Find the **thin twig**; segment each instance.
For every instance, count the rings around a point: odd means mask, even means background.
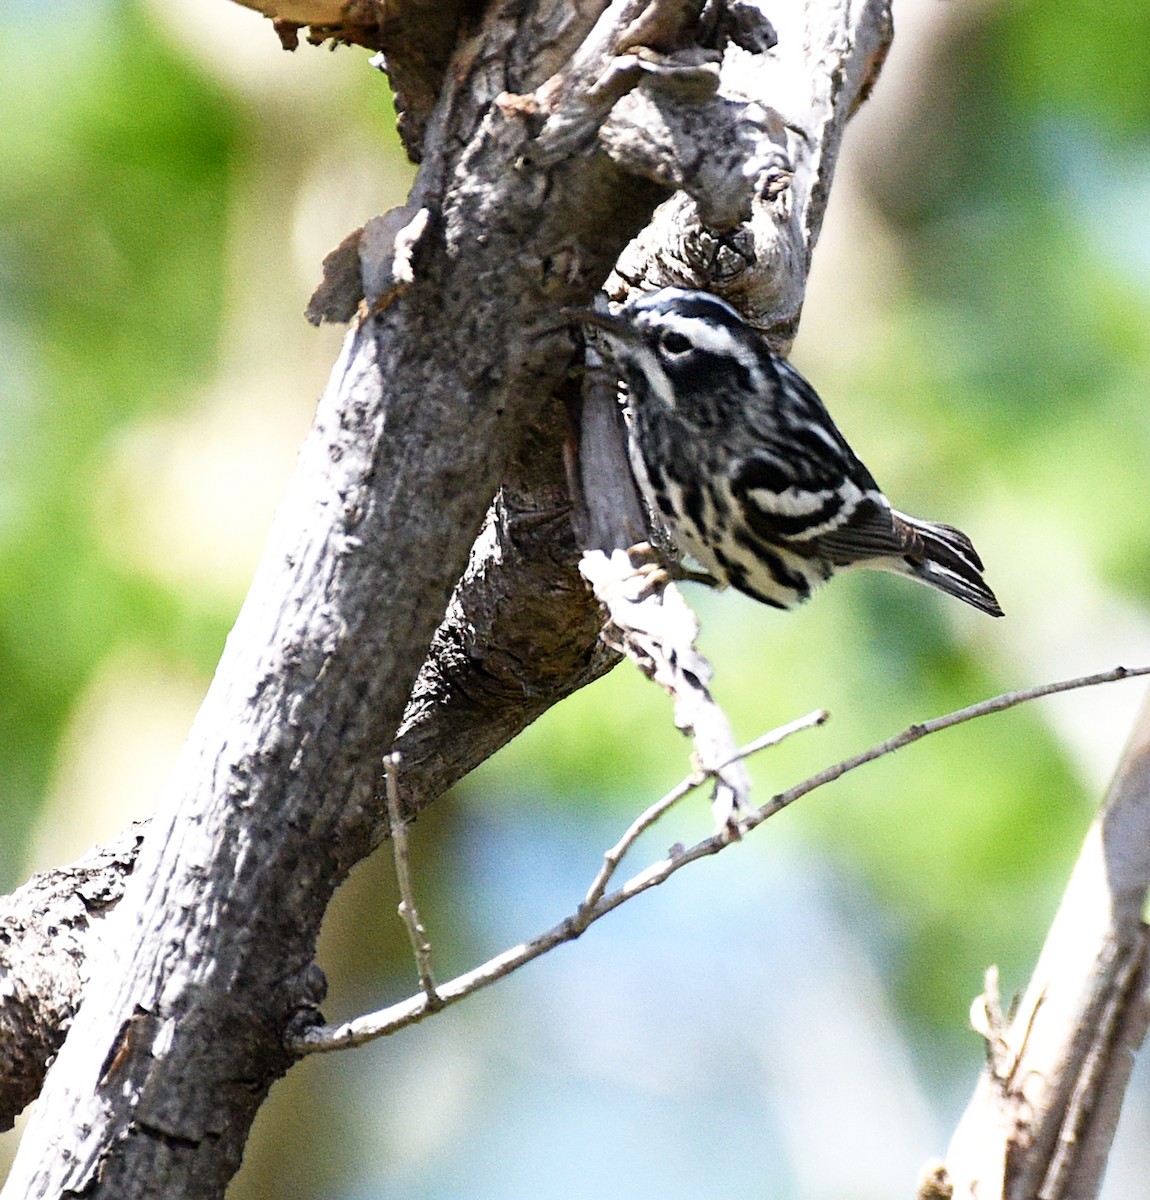
[[[410,939],[420,982],[430,1012],[443,1006],[434,981],[431,958],[432,949],[415,902],[411,876],[406,822],[401,811],[397,775],[401,760],[399,754],[394,752],[384,757],[385,786],[394,859],[401,900],[398,906],[398,913],[405,925]]]
[[[749,830],[803,796],[861,766],[916,742],[929,735],[977,718],[1007,710],[1020,704],[1051,695],[1150,674],[1150,666],[1129,668],[1118,666],[1108,671],[1042,685],[1000,695],[937,718],[913,725],[883,743],[830,767],[771,799],[745,821],[744,828]]]
[[[608,882],[615,866],[605,863],[576,913],[550,929],[442,985],[435,994],[436,1004],[425,993],[339,1025],[314,1027],[292,1041],[292,1049],[299,1054],[333,1051],[359,1045],[419,1022],[441,1007],[447,1006],[504,977],[557,946],[578,938],[591,924],[640,893],[658,885],[691,862],[717,854],[733,843],[721,832],[646,867],[608,895],[598,885],[605,872]],[[1049,695],[1150,674],[1150,666],[1131,668],[1117,667],[1109,671],[1007,693],[926,722],[916,724],[880,744],[824,770],[771,799],[744,819],[743,829],[750,830],[796,800],[862,766],[939,731]],[[687,778],[636,820],[608,855],[628,846],[655,820],[708,777],[703,772]],[[739,758],[772,743],[779,731],[773,731],[738,752]],[[821,723],[812,716],[793,723],[800,727]]]
[[[603,895],[621,860],[641,834],[653,825],[672,807],[692,791],[706,782],[711,773],[697,768],[694,773],[637,817],[616,844],[604,854],[604,862],[579,908],[575,921],[588,917]],[[720,770],[729,765],[734,758],[745,759],[762,750],[778,744],[796,732],[823,724],[830,717],[826,710],[818,710],[767,733],[738,750],[735,755],[717,765],[715,770]]]
[[[698,769],[645,811],[631,826],[612,850],[576,913],[548,930],[438,987],[433,1005],[425,994],[416,995],[382,1010],[362,1016],[336,1026],[311,1027],[290,1043],[297,1054],[320,1053],[354,1047],[398,1031],[506,976],[555,947],[578,938],[587,928],[630,896],[657,883],[674,871],[677,858],[654,865],[667,868],[665,875],[642,883],[653,868],[648,868],[605,899],[601,894],[626,850],[639,835],[687,794],[706,783],[712,773]],[[823,709],[757,738],[732,757],[738,760],[779,742],[797,730],[821,724],[828,715]],[[710,854],[732,843],[723,829],[706,843],[715,845]],[[697,857],[698,847],[683,853]]]

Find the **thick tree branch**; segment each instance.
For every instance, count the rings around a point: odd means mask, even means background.
[[[492,509],[417,682],[394,745],[404,764],[398,783],[406,816],[414,816],[560,698],[603,674],[618,659],[599,638],[600,610],[577,571],[578,549],[572,536],[569,503],[559,455],[565,425],[560,413],[546,442],[539,431],[524,441],[511,474]],[[120,898],[147,828],[142,825],[76,863],[42,872],[11,896],[0,897],[0,977],[10,982],[0,993],[0,1103],[0,1127],[6,1127],[39,1090],[48,1063],[71,1022],[87,976],[88,940]],[[382,805],[371,836],[373,843],[387,836]]]
[[[411,229],[413,218],[425,213],[423,235],[406,238],[401,261],[392,234],[363,247],[352,245],[366,259],[372,294],[394,302],[396,311],[381,312],[354,338],[331,388],[325,418],[329,431],[318,430],[309,460],[318,475],[332,456],[342,460],[346,445],[369,493],[374,482],[399,481],[400,476],[366,461],[383,452],[372,430],[372,413],[385,411],[388,428],[411,428],[415,439],[450,450],[456,441],[473,448],[472,410],[466,399],[473,391],[501,415],[502,429],[510,434],[520,405],[537,401],[551,385],[532,375],[532,318],[563,301],[569,303],[611,256],[610,240],[602,236],[631,222],[659,194],[649,184],[633,184],[593,154],[594,121],[588,121],[586,106],[562,107],[562,87],[546,90],[544,119],[558,125],[570,145],[585,145],[579,178],[565,181],[574,191],[546,191],[550,221],[531,198],[544,193],[532,182],[532,169],[553,175],[536,140],[525,155],[516,155],[516,142],[498,146],[508,160],[515,157],[503,186],[522,184],[521,196],[540,221],[536,237],[520,240],[508,229],[508,212],[516,212],[517,197],[503,194],[465,219],[459,213],[474,198],[474,174],[454,177],[451,162],[462,163],[466,146],[498,141],[516,129],[530,137],[540,114],[514,97],[532,95],[569,53],[576,21],[569,5],[550,5],[551,15],[532,26],[542,41],[521,35],[516,18],[496,10],[483,40],[473,43],[461,59],[429,135],[432,153],[398,229]],[[598,640],[599,612],[576,573],[577,551],[568,531],[567,500],[559,480],[557,447],[564,434],[552,421],[552,432],[545,433],[546,422],[520,426],[514,449],[507,450],[501,492],[434,642],[393,746],[403,754],[402,803],[409,815],[433,799],[560,698],[602,673],[616,660]],[[305,965],[324,897],[364,845],[375,844],[385,833],[376,756],[388,749],[383,692],[395,697],[400,676],[388,665],[396,655],[380,654],[378,667],[373,662],[372,623],[384,617],[378,606],[366,624],[346,627],[346,643],[333,612],[325,616],[333,644],[306,649],[306,629],[287,639],[256,674],[258,696],[276,681],[275,653],[281,653],[287,665],[296,660],[302,689],[310,672],[330,685],[329,649],[348,648],[340,657],[348,683],[359,669],[353,662],[376,667],[388,688],[378,678],[358,698],[373,709],[370,729],[335,746],[334,742],[346,728],[336,719],[319,721],[317,738],[298,728],[292,733],[292,715],[304,713],[309,703],[283,701],[288,730],[280,745],[280,735],[254,731],[251,745],[281,746],[271,757],[256,750],[251,762],[293,772],[309,762],[324,763],[310,778],[316,794],[348,797],[340,804],[360,832],[347,843],[317,835],[327,818],[314,818],[319,852],[283,848],[313,863],[313,878],[300,881],[299,896],[309,895],[311,916],[288,936],[298,949],[289,957]],[[412,546],[419,546],[409,596],[422,585],[416,576],[443,551],[395,528],[389,537],[394,549],[395,569],[385,568],[377,541],[355,526],[363,490],[334,477],[322,488],[329,498],[319,502],[331,515],[346,517],[345,529],[336,531],[346,559],[362,561],[358,577],[388,601],[389,580],[403,580],[412,568]],[[394,388],[407,397],[429,397],[437,420],[419,420],[403,415],[402,404],[388,407],[388,396],[377,397],[372,356],[379,350],[387,361]],[[439,510],[439,497],[458,500],[456,483],[468,470],[462,456],[439,456],[438,484],[429,476],[430,493],[412,484],[411,490]],[[243,678],[244,643],[255,653],[261,636],[258,619],[242,621],[221,664],[220,679]],[[293,517],[284,515],[279,547],[270,551],[260,584],[265,599],[283,585],[276,568],[289,557],[299,566],[298,551],[281,548],[291,540]],[[608,465],[602,478],[594,480],[588,503],[611,512],[619,482],[626,479],[625,460]],[[850,48],[859,39],[847,28],[839,40],[849,54],[810,61],[810,68],[850,80],[856,73]],[[414,329],[407,310],[424,312],[423,296],[443,289],[432,268],[445,261],[451,263],[451,304],[427,304],[424,329]],[[797,89],[809,88],[809,81],[774,72],[779,108],[796,108]],[[468,258],[474,247],[469,239],[491,221],[504,232],[480,255],[483,264]],[[227,713],[246,708],[241,689],[215,710],[216,729],[234,723]],[[472,316],[486,301],[499,313],[495,337],[479,329]],[[677,38],[667,32],[667,17],[660,12],[651,29],[662,53],[672,53]],[[298,520],[307,524],[312,482],[301,480],[293,493]],[[316,1000],[312,971],[301,965],[299,1001],[304,1006]],[[588,57],[610,48],[610,28],[588,43],[581,70],[589,72]],[[298,780],[278,819],[305,803],[306,780]],[[477,365],[477,349],[504,347],[503,365]],[[769,267],[805,274],[808,250]],[[236,781],[235,799],[260,812],[255,789]],[[318,549],[297,574],[301,582],[321,568],[326,553]],[[188,764],[213,740],[203,718],[197,726],[198,751],[188,751]],[[455,368],[430,379],[417,360],[422,351],[436,373],[442,360]],[[32,1051],[30,1081],[43,1069],[44,1048]],[[413,497],[391,485],[389,493],[401,512]],[[297,1002],[280,994],[271,1009],[289,1014]],[[821,136],[838,137],[845,120],[827,122]],[[170,871],[165,858],[150,859],[148,871]],[[523,336],[509,343],[506,332],[522,320]],[[442,421],[442,436],[416,432]],[[460,179],[460,196],[446,204],[454,179]],[[865,5],[850,21],[875,20]],[[473,285],[454,269],[465,259]],[[721,253],[708,260],[722,273],[726,261]],[[618,418],[611,399],[605,410],[609,424]],[[571,132],[581,119],[589,137]],[[366,521],[367,533],[376,528],[376,511]],[[486,121],[493,131],[486,142],[480,126]],[[881,26],[886,6],[873,6]],[[484,99],[506,92],[494,107]],[[242,1138],[243,1118],[236,1124],[236,1141]],[[546,152],[556,156],[556,133]],[[438,572],[441,589],[451,569]],[[312,816],[290,819],[308,827]],[[239,823],[224,840],[239,838]],[[383,331],[400,325],[388,342]],[[394,6],[413,13],[419,4]],[[510,72],[499,74],[499,64],[509,62]],[[47,884],[60,882],[60,876],[46,876]],[[423,597],[423,617],[432,611]],[[67,1019],[68,1008],[60,1008],[61,1022]],[[263,607],[255,598],[247,608]]]
[[[291,1062],[283,1034],[315,1000],[310,966],[319,923],[331,891],[376,837],[378,766],[489,503],[507,472],[519,430],[530,424],[565,372],[571,349],[554,308],[586,299],[648,211],[656,192],[621,173],[595,146],[595,124],[568,158],[539,168],[531,163],[538,122],[495,101],[502,94],[528,94],[547,80],[538,68],[561,49],[580,74],[609,69],[618,32],[647,6],[621,2],[594,27],[577,11],[538,54],[519,8],[497,7],[452,70],[427,138],[412,205],[428,214],[423,234],[407,247],[412,281],[349,335],[252,589],[97,960],[82,1009],[49,1077],[8,1184],[8,1195],[61,1193],[218,1195],[236,1167],[251,1119],[271,1083]],[[561,75],[553,87],[551,117],[563,114],[571,88]]]
[[[108,846],[100,847],[72,865],[42,873],[13,895],[0,898],[0,1130],[11,1129],[15,1116],[39,1093],[46,1065],[64,1040],[88,978],[93,947],[105,917],[118,904],[143,840],[143,828],[133,827]]]
[[[757,106],[766,133],[791,167],[787,179],[768,171],[753,204],[750,220],[730,229],[708,223],[692,197],[680,192],[660,206],[654,220],[628,248],[607,291],[617,300],[634,291],[666,286],[700,287],[722,295],[769,336],[779,351],[787,350],[797,329],[811,257],[818,237],[847,121],[870,92],[893,37],[889,4],[883,0],[826,0],[820,3],[776,5],[770,14],[779,41],[769,54],[758,54],[733,41],[724,49],[721,73],[723,95]]]
[[[415,685],[394,746],[405,762],[399,785],[406,812],[414,815],[562,698],[607,672],[618,658],[599,638],[602,622],[600,610],[577,570],[579,551],[572,530],[571,503],[563,468],[562,447],[568,431],[564,412],[556,408],[547,421],[525,432],[507,479],[491,509]]]
[[[623,28],[645,32],[660,55],[678,52],[684,7],[617,3],[572,59],[593,10],[543,3],[533,23],[515,6],[493,5],[478,36],[458,55],[434,110],[421,113],[419,143],[425,162],[401,227],[405,239],[373,246],[379,271],[366,273],[373,313],[348,340],[269,550],[123,907],[111,949],[96,970],[83,1031],[62,1056],[55,1088],[25,1140],[30,1147],[54,1140],[49,1117],[86,1123],[93,1131],[67,1169],[67,1180],[117,1191],[134,1179],[177,1181],[194,1169],[198,1196],[216,1194],[236,1163],[250,1118],[272,1079],[288,1065],[279,1038],[318,997],[310,957],[326,898],[358,856],[384,834],[378,769],[435,623],[488,499],[503,484],[487,533],[477,545],[403,720],[404,808],[413,813],[562,696],[604,671],[614,659],[596,641],[597,621],[566,550],[564,501],[518,472],[568,353],[553,314],[558,306],[583,301],[662,189],[619,171],[596,139],[603,107],[579,102],[600,84],[620,85],[611,68]],[[858,94],[854,25],[860,18],[827,1],[827,21],[845,20],[839,55],[817,63],[843,112],[809,137],[837,138]],[[50,1191],[64,1166],[30,1148],[13,1176]],[[555,668],[538,669],[538,629],[558,629]],[[192,1072],[199,1096],[182,1110],[160,1101]],[[763,269],[805,275],[810,244]],[[515,637],[527,579],[536,631]],[[190,949],[174,968],[163,945]],[[207,1046],[207,1029],[233,1031]],[[780,108],[793,109],[779,75]]]

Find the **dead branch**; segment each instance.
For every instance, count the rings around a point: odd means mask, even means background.
[[[476,968],[438,987],[431,996],[426,991],[379,1012],[368,1014],[333,1027],[322,1026],[308,1029],[292,1042],[298,1054],[326,1052],[353,1047],[389,1035],[467,997],[509,975],[558,946],[576,939],[592,924],[630,898],[670,877],[679,867],[704,855],[697,852],[705,845],[711,855],[731,842],[721,834],[683,854],[653,865],[608,896],[603,894],[620,861],[639,836],[688,794],[707,781],[711,773],[698,770],[639,815],[616,845],[604,854],[604,865],[593,881],[586,896],[574,914],[552,928],[492,958]],[[797,731],[822,724],[828,715],[821,710],[761,737],[735,754],[740,759],[779,742]]]
[[[685,849],[679,848],[631,877],[613,893],[606,890],[621,860],[637,839],[679,801],[715,774],[699,769],[638,816],[617,843],[604,854],[604,863],[575,912],[553,927],[504,952],[436,989],[434,1004],[424,992],[379,1011],[337,1025],[309,1028],[294,1040],[293,1047],[300,1054],[332,1051],[361,1045],[421,1021],[442,1007],[449,1006],[513,973],[558,946],[577,939],[592,924],[627,901],[660,884],[691,863],[719,853],[733,843],[724,830]],[[856,769],[943,730],[1054,694],[1150,674],[1150,666],[1114,670],[999,695],[937,718],[911,726],[874,747],[831,766],[778,795],[744,817],[742,825],[748,832],[798,799]],[[735,753],[740,761],[798,731],[822,724],[828,715],[820,710],[759,738]]]
[[[558,306],[584,302],[673,176],[652,169],[642,181],[616,165],[627,158],[618,138],[598,139],[609,89],[659,91],[667,72],[611,66],[642,41],[674,67],[692,6],[619,2],[597,26],[589,6],[540,5],[557,20],[521,21],[519,11],[493,4],[479,27],[474,8],[436,35],[435,70],[426,78],[407,143],[425,162],[406,214],[393,235],[355,246],[370,300],[337,367],[265,560],[143,855],[117,919],[116,952],[96,963],[83,1029],[62,1052],[50,1103],[41,1105],[9,1187],[51,1185],[65,1170],[49,1115],[85,1111],[89,1137],[67,1166],[68,1186],[124,1190],[132,1177],[175,1180],[192,1170],[197,1194],[214,1195],[234,1169],[251,1117],[270,1083],[288,1064],[281,1033],[310,1011],[319,993],[310,952],[327,897],[357,858],[384,835],[378,763],[399,722],[407,691],[488,501],[499,487],[512,515],[546,511],[546,494],[509,488],[515,460],[526,461],[545,404],[559,386],[568,346],[553,315]],[[565,581],[534,610],[569,633],[560,667],[536,690],[529,651],[484,700],[485,663],[516,660],[515,633],[471,661],[470,602],[493,633],[516,629],[506,606],[485,611],[483,581],[462,584],[407,710],[403,806],[412,813],[559,698],[603,671],[613,659],[597,647],[572,567],[521,528],[522,569]],[[808,63],[842,117],[804,135],[831,164],[843,126],[874,68],[855,53],[858,28],[887,29],[885,4],[850,10],[828,0],[822,18],[844,33]],[[461,740],[435,714],[436,694],[453,696],[453,717],[475,735]],[[748,194],[742,184],[726,192],[712,181],[693,190],[721,198],[714,220]],[[800,254],[763,268],[805,274],[810,244]],[[164,1083],[190,1073],[201,1081],[194,1097]],[[195,952],[174,967],[161,948],[173,944]],[[778,76],[779,108],[793,110],[785,94],[794,79]],[[384,52],[394,68],[404,49],[400,35]],[[97,1089],[114,1083],[115,1103],[104,1106]],[[563,505],[540,518],[561,529]],[[419,23],[419,2],[394,7]],[[493,555],[507,526],[497,513]],[[236,1053],[241,1029],[253,1035]]]
[[[1007,1022],[994,1002],[976,1001],[976,1025],[994,1049],[949,1147],[945,1167],[934,1167],[955,1200],[992,1196],[1012,1200],[1089,1200],[1099,1192],[1133,1057],[1150,1023],[1150,970],[1143,910],[1150,882],[1150,701],[1140,713],[1103,807],[1090,829],[1029,984],[1013,1018]]]
[[[558,29],[496,4],[453,61],[423,142],[424,159],[410,202],[416,215],[395,234],[389,293],[372,295],[333,373],[256,578],[163,803],[91,968],[87,992],[27,1130],[8,1185],[9,1194],[219,1194],[238,1164],[248,1128],[269,1086],[293,1061],[284,1037],[315,1005],[314,941],[329,897],[353,864],[370,848],[383,821],[377,796],[382,751],[393,742],[415,679],[492,500],[509,471],[522,430],[533,428],[565,376],[572,347],[557,307],[586,302],[661,194],[654,184],[628,176],[596,145],[601,113],[584,102],[585,90],[611,71],[620,35],[649,5],[627,0],[608,12],[578,7]],[[657,14],[663,36],[686,41],[697,10],[668,6]]]

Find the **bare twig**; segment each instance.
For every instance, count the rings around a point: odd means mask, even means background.
[[[984,991],[972,1004],[969,1016],[971,1027],[985,1039],[987,1066],[996,1078],[1004,1079],[1009,1077],[1016,1062],[1016,1056],[1011,1050],[1004,1036],[1007,1021],[1002,1008],[999,972],[996,965],[992,965],[984,972]]]
[[[1150,666],[1128,668],[1120,666],[1108,671],[1042,685],[1000,695],[937,718],[913,725],[884,742],[828,768],[773,798],[743,822],[743,829],[749,830],[803,796],[866,764],[920,740],[924,737],[974,719],[1004,711],[1030,701],[1051,695],[1150,674]]]
[[[436,993],[439,1007],[450,1005],[509,974],[557,946],[576,939],[594,922],[644,891],[656,886],[693,861],[717,854],[732,843],[723,831],[651,864],[609,894],[604,891],[623,855],[636,839],[678,801],[713,774],[701,770],[688,777],[638,817],[615,846],[605,854],[605,862],[575,913],[550,929],[442,985]],[[882,743],[841,762],[776,795],[744,819],[742,828],[749,830],[803,796],[857,768],[936,732],[1046,696],[1150,674],[1150,666],[1121,668],[1004,694],[931,720],[913,725]],[[298,1054],[328,1052],[360,1045],[423,1020],[436,1009],[422,993],[384,1009],[338,1025],[312,1027],[291,1042],[290,1048]],[[819,711],[763,736],[736,752],[740,760],[798,730],[822,723],[826,716]]]
[[[397,881],[401,899],[397,910],[406,927],[411,943],[420,982],[429,1010],[433,1011],[442,1006],[433,977],[431,957],[431,946],[416,906],[411,877],[406,820],[402,817],[397,776],[401,760],[398,753],[393,752],[384,757],[385,787]]]
[[[706,782],[709,773],[699,768],[670,792],[639,815],[616,844],[604,854],[604,863],[592,884],[576,915],[576,922],[586,917],[589,925],[592,911],[603,895],[620,862],[639,836],[658,821],[667,811],[693,790]],[[830,717],[826,710],[817,710],[805,716],[764,734],[739,750],[734,757],[745,759],[761,750],[777,744],[799,731],[822,724]],[[718,764],[717,770],[729,765],[729,761]]]
[[[640,815],[606,855],[604,864],[576,912],[557,925],[442,985],[436,992],[437,1005],[433,1007],[424,993],[336,1026],[321,1026],[308,1029],[290,1044],[297,1054],[328,1052],[360,1045],[423,1020],[438,1008],[450,1005],[511,973],[555,947],[578,938],[588,926],[631,897],[663,881],[682,864],[705,853],[713,854],[731,843],[722,831],[698,846],[646,868],[609,896],[602,895],[618,864],[634,841],[682,798],[707,781],[713,773],[698,769]],[[777,743],[799,730],[821,724],[828,716],[822,709],[761,736],[734,754],[739,760]],[[728,764],[718,763],[715,771]]]

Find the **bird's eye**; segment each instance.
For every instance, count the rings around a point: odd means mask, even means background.
[[[661,335],[659,341],[660,347],[663,351],[672,356],[680,356],[688,352],[691,348],[690,339],[680,332],[673,330],[665,330]]]

